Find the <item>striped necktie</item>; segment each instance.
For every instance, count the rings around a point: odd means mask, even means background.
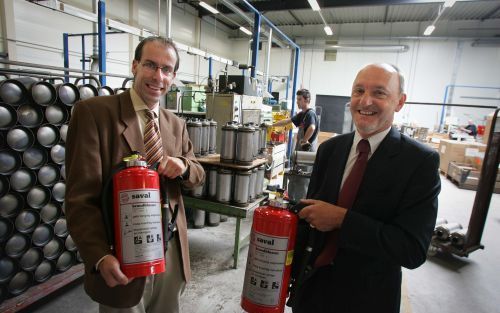
[[[146,155],[146,159],[149,165],[151,165],[162,160],[163,152],[161,137],[158,125],[155,121],[155,113],[151,110],[146,110],[145,114],[147,119],[144,135],[144,142]]]

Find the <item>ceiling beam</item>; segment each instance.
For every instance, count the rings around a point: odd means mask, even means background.
[[[490,18],[491,17],[500,11],[500,6],[497,6],[497,7],[489,12],[483,16],[482,16],[480,20],[483,21]]]
[[[385,6],[384,18],[383,23],[384,24],[388,23],[387,22],[389,7],[390,6]]]
[[[304,26],[304,23],[292,12],[294,11],[288,10],[288,12],[297,22],[300,26]]]

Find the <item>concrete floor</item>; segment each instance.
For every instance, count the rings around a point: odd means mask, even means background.
[[[403,295],[401,313],[422,313],[437,312],[441,313],[500,312],[500,301],[498,297],[500,289],[500,275],[498,275],[498,261],[500,257],[500,195],[494,194],[491,203],[488,218],[482,240],[485,249],[474,252],[467,258],[463,258],[440,254],[429,258],[425,264],[416,270],[404,270]],[[232,269],[232,251],[234,238],[235,220],[230,218],[228,222],[222,223],[216,227],[207,227],[203,229],[189,229],[189,235],[193,275],[193,279],[183,295],[182,313],[243,312],[239,305],[247,251],[247,247],[242,249],[239,259],[239,269]],[[78,281],[29,308],[24,312],[42,312],[46,313],[69,312],[98,312],[97,306],[84,293],[81,281]],[[475,191],[460,190],[442,176],[442,189],[439,206],[439,216],[447,218],[449,222],[461,222],[466,228],[475,196]],[[242,234],[248,234],[252,219],[246,219],[242,226]]]

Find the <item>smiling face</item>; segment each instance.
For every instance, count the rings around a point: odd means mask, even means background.
[[[140,60],[134,60],[132,66],[132,72],[134,75],[134,81],[133,88],[150,109],[154,108],[159,102],[161,96],[165,95],[172,83],[176,75],[175,71],[166,75],[158,68],[154,69],[144,66],[145,62],[153,63],[160,67],[168,67],[174,70],[177,59],[174,48],[157,41],[146,42],[142,49],[142,55]]]
[[[363,138],[367,138],[376,134],[390,127],[393,121],[395,112],[399,112],[403,106],[406,99],[406,95],[400,92],[399,77],[395,69],[388,65],[380,64],[375,65],[369,65],[361,70],[358,74],[353,84],[351,96],[351,104],[350,108],[353,120],[359,133]]]

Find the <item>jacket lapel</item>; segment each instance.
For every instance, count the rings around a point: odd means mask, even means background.
[[[119,95],[120,118],[124,126],[122,134],[129,146],[131,151],[138,151],[141,155],[145,156],[145,151],[143,137],[140,131],[139,122],[135,111],[132,103],[129,91],[127,91]]]

